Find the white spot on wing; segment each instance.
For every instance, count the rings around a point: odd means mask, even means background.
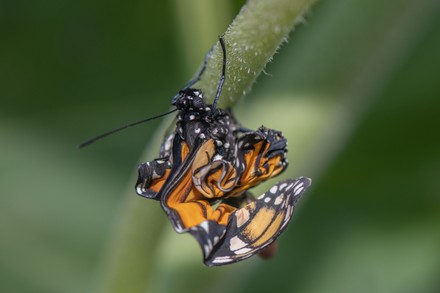
[[[274,204],[277,205],[281,204],[284,199],[284,194],[281,194],[275,199]]]
[[[218,257],[216,258],[211,262],[216,263],[226,263],[231,261],[231,258],[229,257]]]
[[[241,249],[233,252],[238,255],[239,254],[244,254],[252,250],[251,248],[243,248]]]
[[[272,193],[275,194],[277,192],[278,188],[278,186],[276,185],[274,186],[270,189],[271,194]]]
[[[300,188],[295,191],[295,195],[297,195],[301,193],[304,189],[304,188],[302,185]]]
[[[237,228],[241,226],[249,220],[249,215],[250,217],[249,211],[245,208],[241,208],[243,209],[238,210],[235,215],[236,217],[236,222]]]
[[[156,179],[160,177],[156,172],[156,171],[153,170],[152,179]]]
[[[302,182],[300,183],[296,186],[295,185],[294,191],[295,195],[298,194],[297,191],[299,188],[303,188],[303,183]]]
[[[209,233],[209,230],[208,221],[205,221],[201,223],[200,226],[201,227],[207,232],[205,233]]]
[[[213,161],[217,161],[222,159],[223,158],[220,154],[216,154],[213,159]]]
[[[144,193],[144,189],[140,186],[142,185],[138,185],[137,187],[136,185],[136,190],[137,194],[142,195]]]
[[[230,239],[230,250],[233,251],[237,250],[246,246],[247,244],[240,239],[239,240],[238,236],[234,236],[234,237]]]
[[[210,247],[208,245],[204,245],[204,251],[206,256],[208,256],[210,252]]]
[[[228,256],[218,256],[220,257],[216,257],[215,260],[228,260],[232,259]]]

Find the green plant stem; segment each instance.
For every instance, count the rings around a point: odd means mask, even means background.
[[[296,24],[302,19],[303,15],[315,1],[311,0],[249,0],[241,10],[223,36],[225,40],[227,53],[227,72],[226,79],[219,102],[219,107],[230,107],[241,97],[247,94],[255,81],[276,52],[279,47],[285,40]],[[208,101],[212,101],[215,95],[221,71],[222,61],[222,53],[220,47],[216,44],[203,77],[197,86],[203,90]]]
[[[133,173],[121,204],[120,214],[115,219],[106,249],[103,254],[103,260],[98,269],[94,286],[92,292],[144,292],[151,266],[149,264],[154,257],[154,253],[160,237],[159,236],[165,223],[165,218],[158,202],[150,201],[147,205],[146,200],[135,194],[133,186],[137,176]],[[155,135],[151,140],[151,144],[156,146],[145,150],[141,158],[155,158],[158,147],[163,138],[163,134],[172,120],[169,116],[158,129]]]

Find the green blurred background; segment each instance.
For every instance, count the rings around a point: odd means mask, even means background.
[[[298,207],[293,222],[280,238],[278,256],[265,262],[257,257],[227,267],[207,268],[202,265],[201,253],[195,241],[187,235],[177,235],[156,203],[136,196],[133,187],[137,163],[154,157],[160,145],[149,142],[160,127],[158,120],[112,137],[80,151],[74,146],[86,138],[120,125],[166,111],[171,98],[196,70],[205,53],[232,20],[244,1],[197,0],[169,1],[0,0],[0,292],[7,292],[144,292],[440,292],[440,136],[440,2],[436,0],[342,1],[323,0],[316,4],[269,65],[249,96],[239,102],[234,112],[244,125],[254,129],[262,124],[283,131],[289,140],[289,169],[277,179],[305,175],[313,178],[313,185]],[[118,242],[130,205],[145,207],[145,217],[134,216],[135,232],[148,244],[136,260],[146,268],[139,271],[133,262],[127,261],[127,274],[139,274],[138,281],[111,286],[118,262],[111,259]],[[261,193],[277,180],[272,180],[254,192]]]

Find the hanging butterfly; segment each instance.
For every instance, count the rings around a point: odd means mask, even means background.
[[[191,87],[199,81],[206,67],[209,52],[197,76],[191,81],[173,98],[172,104],[177,108],[166,113],[126,125],[95,137],[79,145],[82,148],[100,139],[129,127],[178,111],[176,131],[166,137],[161,146],[160,158],[139,166],[136,192],[143,197],[158,200],[171,221],[174,228],[179,233],[188,232],[194,236],[203,250],[204,263],[209,266],[222,265],[239,261],[261,252],[275,240],[289,223],[296,203],[311,182],[307,177],[301,177],[295,180],[289,179],[275,185],[268,191],[256,199],[249,192],[250,188],[284,171],[287,166],[287,142],[281,132],[267,128],[263,126],[254,131],[242,127],[237,121],[230,110],[216,108],[225,78],[226,64],[226,51],[224,41],[219,39],[223,55],[222,73],[213,104],[206,104],[202,92]]]
[[[267,128],[263,126],[254,131],[242,127],[237,121],[230,110],[216,108],[225,78],[226,64],[226,51],[223,39],[219,38],[223,54],[223,62],[222,73],[213,104],[206,104],[201,90],[191,87],[199,80],[205,68],[209,52],[198,75],[174,97],[172,103],[178,112],[175,132],[166,137],[161,147],[160,158],[140,165],[138,169],[138,179],[136,185],[136,192],[143,197],[158,200],[170,220],[175,231],[179,233],[188,232],[195,237],[203,251],[204,263],[208,266],[224,265],[245,259],[261,251],[275,240],[289,223],[296,203],[311,182],[309,178],[288,179],[277,184],[255,200],[248,190],[252,187],[283,172],[287,166],[287,142],[281,132]]]

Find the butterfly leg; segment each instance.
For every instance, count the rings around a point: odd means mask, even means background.
[[[179,92],[179,93],[174,96],[172,100],[172,104],[174,104],[182,91],[184,91],[191,87],[200,80],[207,66],[208,61],[211,56],[213,50],[215,46],[216,45],[212,46],[206,55],[200,68],[194,78],[189,81]]]

